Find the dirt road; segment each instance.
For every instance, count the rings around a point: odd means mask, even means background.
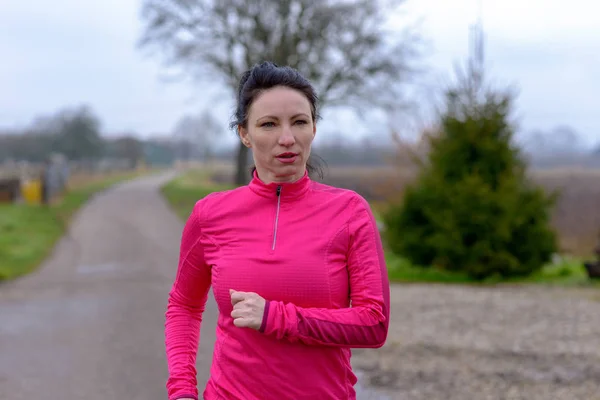
[[[165,383],[167,372],[164,351],[164,313],[167,297],[176,269],[180,234],[183,224],[170,210],[158,191],[159,186],[174,175],[168,174],[146,177],[120,185],[97,196],[84,207],[73,221],[69,233],[58,245],[53,254],[36,273],[16,281],[0,285],[0,400],[44,399],[131,400],[166,399]],[[201,392],[208,377],[217,311],[211,296],[204,317],[198,359],[198,384]],[[359,398],[376,400],[383,397],[361,390]]]

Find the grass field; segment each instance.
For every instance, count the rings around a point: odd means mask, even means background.
[[[180,218],[185,219],[189,216],[194,204],[199,200],[212,192],[230,189],[233,185],[213,183],[210,179],[210,172],[199,170],[191,170],[164,185],[161,189],[163,195]]]
[[[162,193],[178,215],[184,219],[188,217],[195,202],[211,192],[233,188],[230,184],[224,183],[230,171],[220,168],[211,170],[192,170],[186,173],[163,186]],[[501,282],[497,279],[491,279],[477,284],[492,285],[503,283],[508,284],[521,284],[528,283],[566,285],[568,286],[591,285],[588,279],[584,268],[580,259],[574,256],[565,255],[559,258],[553,263],[544,267],[541,271],[527,278]],[[413,283],[421,282],[473,284],[472,280],[464,274],[452,273],[429,268],[420,268],[412,265],[407,261],[389,251],[385,251],[390,280],[398,282]],[[331,170],[326,179],[329,183],[349,182],[346,177],[350,175],[347,170]],[[384,204],[380,198],[371,202],[375,216]],[[372,183],[380,181],[371,179],[363,170],[364,179]],[[353,185],[340,184],[340,186],[356,189]],[[361,175],[354,171],[354,178]],[[211,179],[214,175],[215,179]]]
[[[11,279],[31,272],[48,256],[56,243],[65,232],[71,217],[92,195],[117,183],[147,172],[142,171],[116,173],[109,175],[96,175],[86,179],[80,176],[71,184],[69,192],[48,206],[21,204],[0,204],[0,280]]]

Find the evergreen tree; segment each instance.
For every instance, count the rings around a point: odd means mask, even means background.
[[[459,77],[458,83],[446,91],[446,106],[440,117],[438,134],[431,139],[431,149],[428,161],[413,184],[407,187],[402,202],[391,207],[384,216],[388,244],[391,250],[407,258],[416,265],[465,272],[474,279],[493,277],[503,278],[529,275],[542,267],[556,250],[556,236],[550,225],[549,211],[555,200],[554,195],[547,195],[542,188],[535,186],[526,176],[526,164],[519,151],[513,144],[514,127],[509,120],[514,97],[509,90],[503,92],[484,88],[481,73],[471,65],[463,78]]]

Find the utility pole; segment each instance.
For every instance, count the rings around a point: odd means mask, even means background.
[[[484,60],[484,39],[483,16],[483,0],[478,0],[478,8],[477,31],[477,42],[475,43],[476,49],[476,53],[477,61],[480,66],[483,66]]]
[[[476,88],[480,88],[483,79],[484,59],[484,40],[483,17],[483,0],[475,0],[477,3],[477,17],[475,23],[470,26],[470,47],[469,62],[472,74],[475,81],[474,83]]]

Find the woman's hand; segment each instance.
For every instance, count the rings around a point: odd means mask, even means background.
[[[230,293],[233,310],[231,314],[235,326],[240,327],[245,327],[259,330],[262,323],[266,300],[254,292],[241,292],[230,289]]]

